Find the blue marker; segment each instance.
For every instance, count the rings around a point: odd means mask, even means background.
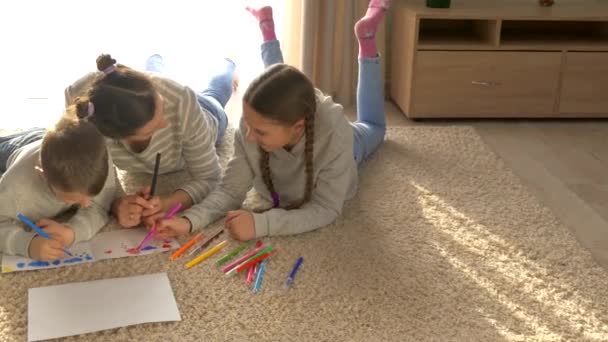
[[[265,268],[267,260],[268,259],[261,260],[257,275],[254,285],[253,290],[254,293],[256,293],[260,291],[261,284],[263,277],[263,275]]]
[[[299,268],[303,261],[303,257],[299,257],[294,266],[286,281],[285,286],[285,288],[290,288],[294,280],[294,278]]]
[[[33,230],[40,236],[46,239],[51,239],[50,235],[36,225],[23,215],[20,212],[17,216],[20,220],[30,227]],[[71,253],[66,249],[64,249],[64,251],[67,255],[72,256],[74,255]]]

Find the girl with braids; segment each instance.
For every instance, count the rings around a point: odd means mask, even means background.
[[[79,101],[74,105],[68,107],[62,118],[49,130],[33,129],[5,137],[0,137],[0,203],[0,253],[25,256],[38,260],[50,261],[66,257],[63,249],[76,242],[91,239],[109,220],[108,211],[117,191],[117,181],[114,166],[107,150],[104,138],[89,120],[94,113],[88,101]],[[42,238],[31,231],[26,231],[17,219],[19,212],[34,222],[50,235],[51,239]],[[65,222],[59,222],[53,219],[74,207],[78,208],[76,213]]]
[[[224,108],[231,96],[236,83],[234,77],[235,65],[231,60],[225,59],[219,71],[212,77],[206,90],[196,93],[191,89],[162,76],[163,63],[161,55],[153,55],[148,60],[145,74],[120,64],[108,54],[97,57],[97,72],[88,74],[67,88],[65,92],[66,103],[70,104],[77,95],[94,104],[96,114],[89,119],[107,139],[108,148],[117,168],[130,172],[153,173],[157,154],[161,153],[159,175],[187,169],[193,179],[184,183],[167,196],[150,198],[150,187],[146,186],[137,193],[117,198],[112,205],[112,212],[122,227],[136,227],[146,218],[166,211],[179,202],[183,208],[188,208],[194,203],[202,201],[219,182],[221,173],[215,146],[222,141],[227,125],[227,118]]]
[[[385,130],[383,87],[381,80],[379,60],[374,39],[376,29],[388,6],[388,1],[372,0],[366,15],[355,24],[355,33],[359,41],[358,121],[351,123],[344,116],[342,106],[333,102],[331,98],[314,88],[310,80],[296,68],[283,64],[279,43],[275,38],[271,7],[249,10],[258,20],[264,39],[262,46],[262,57],[267,69],[251,83],[243,97],[243,116],[239,129],[235,134],[234,154],[228,165],[219,187],[201,203],[194,206],[178,217],[159,222],[160,237],[177,236],[202,228],[226,214],[225,227],[236,240],[248,240],[263,236],[296,234],[313,230],[331,223],[340,215],[344,201],[355,195],[357,184],[357,165],[364,161],[383,142]],[[253,213],[243,210],[238,210],[252,186],[263,197],[273,205]]]

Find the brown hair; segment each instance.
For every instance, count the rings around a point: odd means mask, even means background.
[[[40,163],[49,185],[66,192],[77,192],[93,196],[99,194],[103,188],[108,174],[108,154],[104,137],[88,119],[88,102],[77,98],[74,105],[69,106],[64,114],[54,126],[46,132],[41,144]]]
[[[157,92],[151,79],[142,73],[120,64],[108,54],[102,54],[96,59],[97,69],[102,72],[95,80],[84,98],[94,104],[95,114],[90,120],[99,130],[105,136],[116,139],[122,139],[134,134],[136,130],[142,127],[154,117]]]
[[[284,64],[275,64],[266,69],[263,73],[251,82],[242,99],[257,112],[264,117],[275,121],[286,126],[291,126],[301,119],[305,119],[305,158],[306,186],[303,198],[298,202],[290,205],[284,209],[295,209],[310,201],[314,185],[313,178],[314,123],[316,108],[316,99],[314,85],[302,72],[291,66]],[[260,167],[263,180],[271,194],[276,192],[272,180],[269,162],[269,153],[260,148]]]

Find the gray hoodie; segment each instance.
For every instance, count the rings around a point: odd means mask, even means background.
[[[24,230],[23,225],[17,219],[17,214],[21,213],[34,222],[44,218],[53,218],[71,208],[54,195],[45,179],[35,168],[38,165],[41,141],[37,141],[20,148],[12,154],[7,162],[7,170],[0,180],[0,252],[5,254],[29,256],[29,244],[36,233]],[[116,172],[109,157],[108,170],[108,175],[102,191],[92,199],[90,207],[86,208],[79,208],[76,214],[63,225],[74,229],[75,242],[91,239],[109,220],[108,213],[117,188]]]
[[[353,152],[353,130],[348,120],[343,113],[343,107],[318,90],[316,91],[318,107],[315,118],[313,172],[314,186],[311,201],[294,210],[286,210],[277,208],[254,214],[256,236],[282,235],[297,234],[313,230],[332,223],[341,213],[344,201],[355,195],[357,187],[358,173]],[[235,134],[234,154],[228,164],[221,184],[202,202],[185,211],[182,215],[191,221],[194,230],[200,229],[226,215],[227,211],[239,209],[252,185],[267,201],[271,202],[271,196],[263,181],[259,164],[260,154],[258,145],[245,139],[246,129],[242,120],[239,129]],[[282,149],[270,153],[270,167],[274,186],[280,197],[280,208],[300,200],[304,196],[306,183],[305,160],[305,139],[301,139],[290,151]]]

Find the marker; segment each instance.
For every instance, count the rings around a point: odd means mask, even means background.
[[[190,241],[185,244],[170,256],[170,260],[174,260],[178,258],[180,256],[187,250],[191,247],[199,240],[203,237],[203,233],[198,233],[200,234],[195,235]]]
[[[160,163],[161,153],[157,153],[156,156],[154,171],[152,180],[150,194],[150,198],[152,198],[154,196],[156,188],[157,180],[159,169]]]
[[[191,249],[190,253],[187,255],[189,256],[193,255],[195,253],[200,249],[204,248],[213,240],[221,234],[224,230],[222,229],[220,229],[212,235],[210,236],[205,240],[196,245],[195,247]]]
[[[135,249],[139,250],[145,246],[157,233],[157,229],[154,226],[151,230]],[[166,213],[163,219],[169,219],[171,218],[178,212],[182,205],[181,203],[177,203],[170,211]]]
[[[241,252],[250,245],[252,241],[249,241],[234,249],[226,255],[216,261],[216,266],[220,266],[233,258]]]
[[[265,270],[265,266],[267,262],[267,259],[260,262],[259,270],[254,284],[253,291],[254,293],[258,293],[260,291],[261,283],[263,278],[263,274]]]
[[[27,225],[33,230],[40,236],[46,239],[52,239],[50,235],[35,224],[23,215],[20,213],[18,213],[17,216],[21,221]],[[68,255],[69,256],[73,256],[73,254],[66,249],[64,247],[64,253]]]
[[[257,256],[269,251],[272,250],[272,246],[266,246],[262,245],[262,246],[256,248],[240,258],[234,261],[228,265],[222,268],[222,272],[226,273],[238,266]]]
[[[294,280],[294,278],[299,268],[303,261],[303,257],[299,257],[294,266],[286,281],[285,286],[285,288],[290,288]]]
[[[256,263],[266,259],[275,254],[278,252],[278,249],[275,249],[260,255],[250,260],[226,273],[227,276],[231,276],[237,273],[239,273],[251,266],[251,267]]]
[[[188,269],[192,267],[205,260],[214,254],[218,252],[227,244],[227,240],[224,240],[209,250],[205,252],[196,258],[192,260],[185,265],[185,268]]]
[[[258,264],[253,265],[255,266],[249,267],[248,272],[246,279],[246,283],[250,285],[253,280],[254,276],[254,272],[256,267]]]

